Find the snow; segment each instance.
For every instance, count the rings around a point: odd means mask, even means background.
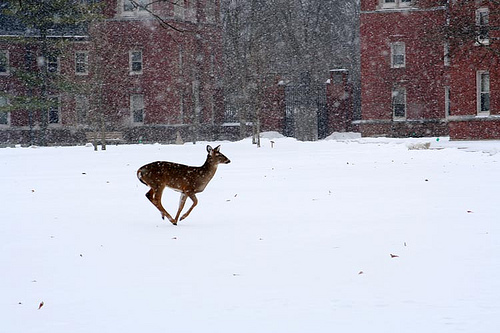
[[[361,138],[355,135],[337,136],[317,142],[302,142],[265,134],[259,149],[248,139],[238,142],[213,142],[233,162],[220,167],[190,216],[176,227],[161,219],[160,214],[144,196],[148,188],[135,179],[137,168],[156,159],[201,166],[206,156],[205,143],[177,145],[120,145],[96,152],[90,147],[0,148],[0,222],[0,332],[18,333],[47,332],[149,332],[407,332],[493,332],[500,327],[500,217],[499,192],[500,141],[451,142],[446,138],[407,139]],[[176,212],[179,194],[167,189],[162,200],[168,212]],[[430,142],[429,149],[409,149],[409,145]]]

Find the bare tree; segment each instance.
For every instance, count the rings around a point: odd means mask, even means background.
[[[37,45],[39,55],[36,58],[36,71],[28,67],[26,72],[18,68],[18,73],[26,77],[31,76],[31,81],[27,83],[33,85],[35,79],[38,89],[29,89],[32,94],[36,90],[38,102],[34,103],[24,103],[28,100],[35,101],[34,96],[28,96],[24,99],[17,96],[13,100],[22,102],[17,105],[11,105],[11,109],[21,109],[26,106],[31,107],[38,105],[40,110],[39,114],[40,132],[39,144],[46,145],[48,125],[54,119],[50,119],[49,108],[54,104],[49,97],[50,92],[58,88],[48,66],[49,59],[60,52],[60,45],[47,37],[53,31],[60,31],[83,28],[92,18],[100,6],[90,1],[56,0],[49,1],[29,0],[10,0],[2,4],[2,9],[5,14],[14,18],[25,27],[30,28],[33,35],[20,37],[25,43],[30,42]]]
[[[259,128],[259,89],[267,87],[262,85],[272,73],[277,73],[291,83],[304,86],[304,104],[311,104],[312,95],[307,93],[311,86],[324,84],[328,77],[330,68],[346,67],[354,72],[358,72],[359,60],[357,53],[359,42],[357,33],[359,6],[359,0],[336,1],[332,0],[276,0],[272,1],[254,0],[223,0],[224,34],[225,38],[226,100],[230,108],[239,110],[241,134],[245,133],[245,125],[250,119],[255,127]],[[311,128],[318,125],[310,124]]]
[[[472,48],[476,49],[480,45],[485,52],[485,58],[489,55],[500,56],[500,48],[498,43],[500,38],[499,34],[498,17],[500,13],[500,1],[496,0],[491,0],[482,2],[463,0],[445,0],[444,3],[446,7],[446,23],[429,30],[428,38],[435,40],[437,35],[444,40],[448,48],[448,54],[445,56],[466,56]]]

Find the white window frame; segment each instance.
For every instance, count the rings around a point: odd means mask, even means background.
[[[51,126],[59,126],[62,124],[61,111],[61,100],[60,96],[56,95],[52,95],[54,96],[48,96],[49,100],[56,100],[57,102],[57,106],[49,106],[47,112],[48,112],[47,117],[48,125]],[[57,122],[51,122],[51,113],[53,112],[57,112]]]
[[[217,17],[217,5],[216,0],[206,0],[205,4],[205,8],[204,12],[205,16],[205,21],[208,23],[215,23],[217,20],[216,15]]]
[[[121,13],[122,16],[139,16],[150,15],[149,10],[145,9],[147,5],[152,3],[152,1],[150,0],[135,0],[138,4],[143,6],[141,6],[137,7],[131,4],[130,0],[119,0],[118,3],[119,8],[118,13]]]
[[[5,76],[10,74],[10,62],[9,51],[7,50],[0,50],[1,57],[4,57],[5,61],[5,71],[1,71],[0,74],[0,75]]]
[[[143,51],[139,49],[134,49],[136,50],[130,50],[129,53],[129,74],[132,75],[138,75],[143,74],[144,65],[143,58]],[[134,63],[140,63],[140,70],[134,69]],[[137,54],[138,52],[140,56],[140,60],[134,59],[134,54]]]
[[[489,71],[480,70],[482,71],[477,71],[476,78],[477,84],[476,82],[477,90],[477,115],[486,116],[490,115],[491,107],[491,89],[490,91],[491,84],[491,80]],[[483,95],[488,97],[488,109],[483,109]],[[488,79],[486,88],[483,82],[486,77],[486,74]]]
[[[84,126],[82,125],[87,125],[90,108],[90,104],[89,97],[85,95],[76,95],[75,98],[75,105],[76,121],[77,125]]]
[[[11,113],[10,111],[4,112],[6,111],[0,111],[1,114],[5,113],[6,115],[6,123],[0,123],[0,127],[10,127],[11,125]],[[4,106],[9,104],[9,101],[7,97],[1,96],[0,97],[0,106]]]
[[[181,20],[185,20],[185,11],[186,13],[185,1],[183,0],[178,0],[173,3],[174,15],[175,18]]]
[[[87,51],[75,51],[75,74],[78,75],[88,75],[89,73],[89,52]],[[81,71],[79,69],[79,65],[83,65],[85,70]],[[83,56],[83,62],[82,59],[79,59],[79,55]]]
[[[443,64],[445,67],[449,67],[451,64],[450,49],[450,45],[448,41],[447,40],[444,44],[443,51]]]
[[[445,92],[444,97],[444,106],[445,118],[448,118],[451,114],[451,91],[450,86],[445,86],[444,88]]]
[[[144,124],[145,114],[145,110],[144,95],[142,94],[131,94],[130,97],[130,111],[131,123],[134,125],[140,125]],[[136,121],[136,119],[135,112],[139,111],[143,112],[142,113],[141,118],[143,118],[139,121]]]
[[[413,5],[414,1],[412,0],[392,0],[394,1],[386,0],[379,0],[381,1],[380,4],[381,8],[386,9],[406,8],[410,7]]]
[[[187,0],[187,5],[185,0],[185,17],[186,21],[188,21],[196,23],[197,21],[197,1],[199,0]]]
[[[476,26],[477,30],[476,45],[489,45],[490,43],[489,32],[489,17],[490,11],[489,13],[489,8],[485,7],[482,7],[476,10]],[[481,34],[481,29],[485,29],[487,36],[485,37],[484,38]],[[486,22],[483,22],[484,18],[486,18]]]
[[[406,66],[406,46],[404,42],[394,42],[390,44],[391,52],[391,68],[405,68]],[[395,57],[398,56],[402,56],[403,58],[403,63],[401,64],[395,62]],[[399,47],[402,47],[403,52],[402,54],[396,53],[396,49]]]
[[[50,56],[46,57],[46,68],[48,73],[57,74],[61,73],[60,72],[60,57],[57,56],[53,57]],[[55,71],[49,70],[51,67],[51,65],[55,67]]]
[[[391,102],[392,114],[393,120],[401,121],[407,119],[407,97],[406,88],[402,87],[394,87],[392,90],[391,98]],[[396,115],[396,98],[400,93],[404,93],[403,94],[404,116],[400,116]],[[397,104],[400,105],[400,103]]]

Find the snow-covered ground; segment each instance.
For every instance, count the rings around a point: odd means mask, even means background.
[[[266,134],[259,149],[248,140],[232,143],[223,141],[221,151],[233,161],[220,167],[190,216],[176,226],[162,220],[158,211],[144,196],[148,188],[138,181],[135,172],[142,165],[159,159],[200,166],[206,157],[205,143],[177,145],[137,145],[109,146],[107,151],[94,152],[92,147],[0,148],[0,333],[177,332],[285,333],[321,332],[490,333],[500,328],[500,141],[450,142],[446,138],[406,139],[359,138],[355,135],[334,136],[318,142],[301,142]],[[176,211],[179,194],[166,189],[162,203],[171,214]]]

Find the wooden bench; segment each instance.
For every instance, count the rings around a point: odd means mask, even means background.
[[[112,132],[105,132],[105,138],[106,142],[111,143],[119,143],[123,141],[123,133],[121,132],[114,131]],[[100,132],[86,132],[86,138],[88,142],[93,142],[95,141],[100,142],[102,137],[102,133]]]

